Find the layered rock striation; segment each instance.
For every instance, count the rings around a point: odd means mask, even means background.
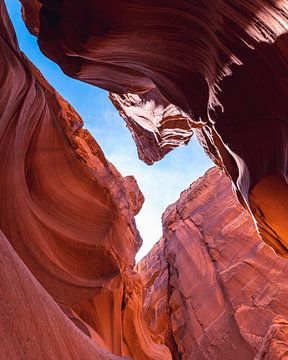
[[[180,200],[168,208],[163,217],[163,238],[134,270],[135,255],[141,244],[134,217],[141,208],[144,198],[133,177],[124,178],[108,161],[74,109],[54,90],[20,50],[4,2],[0,0],[0,199],[0,303],[0,359],[108,359],[133,358],[137,360],[194,359],[260,359],[273,360],[287,357],[287,263],[261,242],[249,213],[253,214],[263,239],[280,255],[288,257],[287,131],[287,34],[288,0],[218,0],[213,2],[177,0],[160,1],[144,0],[21,0],[27,28],[37,37],[42,51],[61,66],[68,75],[110,91],[110,98],[132,132],[141,159],[150,164],[160,159],[176,146],[187,143],[194,133],[215,163],[229,175],[242,208],[237,203],[228,178],[219,170],[213,169],[181,194]]]
[[[171,359],[169,350],[164,346],[153,343],[146,328],[142,313],[142,284],[138,274],[133,271],[135,255],[141,244],[141,239],[135,225],[134,215],[141,209],[144,199],[133,177],[123,178],[113,165],[108,162],[100,148],[88,131],[83,128],[83,121],[72,107],[51,87],[31,62],[21,52],[3,0],[0,4],[1,21],[0,26],[0,154],[1,161],[0,178],[0,241],[1,286],[0,291],[0,332],[1,338],[0,359],[114,359],[124,356],[140,359]]]
[[[150,165],[156,161],[161,159],[169,152],[179,145],[187,145],[193,133],[189,117],[182,112],[176,107],[168,102],[155,87],[144,94],[129,94],[119,95],[114,93],[110,93],[110,99],[124,120],[128,128],[131,132],[137,147],[139,158]]]
[[[40,47],[47,56],[60,65],[64,72],[70,76],[111,91],[113,102],[126,121],[136,141],[141,159],[149,163],[159,159],[176,146],[187,143],[194,132],[207,153],[217,165],[223,168],[233,181],[239,199],[244,207],[250,210],[264,239],[282,256],[288,256],[287,219],[288,190],[286,181],[288,172],[287,151],[288,138],[287,124],[288,112],[287,107],[288,83],[286,74],[288,67],[287,52],[288,0],[222,0],[212,1],[161,0],[156,2],[152,0],[108,0],[80,2],[76,0],[22,0],[23,12],[28,28],[38,37]],[[162,116],[157,110],[160,98],[179,112],[166,121],[165,106]],[[281,209],[281,218],[276,209]],[[271,195],[275,201],[269,202]],[[280,186],[282,191],[274,190]]]
[[[287,260],[276,256],[274,252],[262,242],[255,230],[250,217],[240,206],[235,199],[229,179],[221,172],[214,167],[181,194],[180,199],[166,210],[163,216],[163,237],[137,266],[144,282],[145,294],[144,308],[146,321],[154,340],[160,344],[166,344],[170,349],[174,359],[193,359],[234,360],[264,359],[268,360],[285,359],[288,353],[287,339],[288,291],[287,283],[288,267]]]

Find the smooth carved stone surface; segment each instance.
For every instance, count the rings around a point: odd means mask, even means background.
[[[113,354],[130,357],[135,355],[137,359],[172,359],[169,350],[164,346],[153,343],[144,322],[142,313],[141,280],[138,274],[133,272],[135,255],[141,244],[141,239],[136,228],[134,216],[141,208],[144,199],[133,177],[123,178],[111,163],[106,160],[102,151],[88,131],[83,128],[83,121],[75,111],[47,82],[31,62],[21,53],[3,1],[0,0],[0,156],[1,160],[0,177],[0,245],[1,249],[0,332],[1,339],[0,358],[5,359],[117,359]]]
[[[141,277],[133,270],[135,254],[141,243],[133,218],[143,204],[143,197],[132,177],[123,178],[107,160],[90,134],[82,128],[83,122],[68,103],[58,95],[20,51],[3,2],[0,0],[1,21],[0,26],[0,102],[1,116],[0,139],[1,170],[0,175],[1,216],[0,220],[1,302],[0,334],[4,345],[0,347],[1,357],[15,359],[63,358],[112,359],[117,355],[143,359],[172,359],[203,359],[279,359],[287,356],[286,342],[288,307],[287,264],[259,240],[250,217],[236,203],[227,179],[215,168],[184,192],[178,202],[168,208],[165,214],[163,238],[138,267],[145,281],[145,324],[142,309],[143,296]],[[242,205],[252,210],[265,239],[280,255],[287,256],[286,225],[287,202],[287,76],[287,0],[257,0],[178,1],[126,0],[52,0],[22,0],[24,18],[30,31],[39,37],[40,46],[47,56],[58,62],[68,75],[110,90],[112,99],[132,131],[142,158],[151,163],[179,144],[186,143],[194,131],[207,152],[232,178]]]
[[[4,235],[0,231],[0,279],[1,283],[0,292],[1,305],[0,314],[0,334],[1,338],[0,355],[0,359],[22,360],[56,359],[95,360],[112,359],[110,360],[123,359],[110,353],[76,327],[64,314],[57,305],[54,300],[44,289],[21,260]]]
[[[251,203],[249,194],[258,183],[267,176],[273,174],[280,177],[286,183],[288,168],[287,154],[288,138],[287,122],[288,116],[287,100],[288,90],[287,72],[288,68],[288,0],[217,0],[213,1],[161,0],[97,0],[56,0],[21,0],[24,7],[23,13],[28,27],[39,39],[40,48],[50,58],[60,65],[65,73],[75,78],[104,88],[119,95],[112,95],[113,102],[124,118],[132,132],[137,145],[140,158],[149,163],[159,159],[173,147],[188,142],[193,130],[208,155],[228,173],[233,182],[242,205],[251,210],[263,237],[282,256],[288,256],[287,237],[281,235],[288,232],[286,223],[271,221],[279,204],[268,209],[262,209],[261,197],[254,196]],[[171,107],[190,120],[177,116],[167,121],[165,115],[155,113],[160,95]],[[275,190],[273,186],[268,190],[272,195]],[[284,193],[287,211],[288,198]],[[163,118],[159,121],[155,120],[158,115]]]
[[[166,344],[170,349],[174,359],[252,360],[256,355],[258,359],[285,359],[287,355],[287,321],[280,318],[288,316],[288,288],[287,284],[288,268],[287,260],[279,257],[266,245],[260,239],[249,216],[236,201],[228,178],[214,167],[181,194],[180,199],[166,210],[163,216],[163,237],[137,266],[143,278],[145,290],[144,315],[154,341]]]

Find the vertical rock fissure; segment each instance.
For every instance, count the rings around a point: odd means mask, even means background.
[[[164,242],[163,240],[164,248],[163,252],[164,254],[164,259],[166,259],[168,276],[167,285],[167,309],[169,320],[169,329],[171,340],[172,341],[174,350],[172,355],[174,360],[185,360],[183,353],[179,348],[177,340],[175,339],[172,324],[172,318],[173,310],[171,307],[170,302],[173,291],[173,287],[171,283],[171,274],[172,270],[171,267],[173,266],[170,261],[168,252],[167,247],[167,240],[164,236]]]

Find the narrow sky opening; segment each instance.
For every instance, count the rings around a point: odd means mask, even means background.
[[[130,133],[116,110],[108,98],[108,93],[103,90],[67,77],[58,66],[43,55],[39,49],[36,38],[31,35],[27,30],[21,16],[21,6],[19,1],[11,0],[5,0],[6,4],[16,32],[21,49],[38,68],[55,89],[74,107],[84,120],[85,126],[92,134],[103,150],[108,160],[112,162],[123,175],[134,175],[145,197],[145,202],[142,209],[136,218],[137,226],[143,239],[143,245],[136,257],[137,261],[145,255],[160,238],[162,234],[161,215],[167,207],[178,199],[181,192],[213,165],[195,139],[191,140],[188,146],[176,149],[159,162],[151,166],[142,163],[138,158],[135,144]]]

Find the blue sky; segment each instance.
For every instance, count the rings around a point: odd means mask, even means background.
[[[145,197],[145,202],[141,211],[136,218],[137,225],[143,240],[143,245],[137,255],[138,260],[147,253],[162,235],[161,216],[165,209],[179,198],[180,192],[187,188],[191,183],[205,172],[212,164],[196,140],[191,140],[188,146],[176,149],[159,162],[150,167],[138,159],[135,145],[130,134],[123,121],[109,100],[107,92],[103,90],[70,78],[63,74],[59,67],[44,56],[39,49],[35,38],[27,30],[21,17],[20,2],[16,0],[5,0],[11,18],[15,28],[21,49],[40,70],[45,77],[52,85],[79,113],[84,120],[85,126],[93,135],[101,147],[109,161],[111,161],[123,175],[134,175]]]

